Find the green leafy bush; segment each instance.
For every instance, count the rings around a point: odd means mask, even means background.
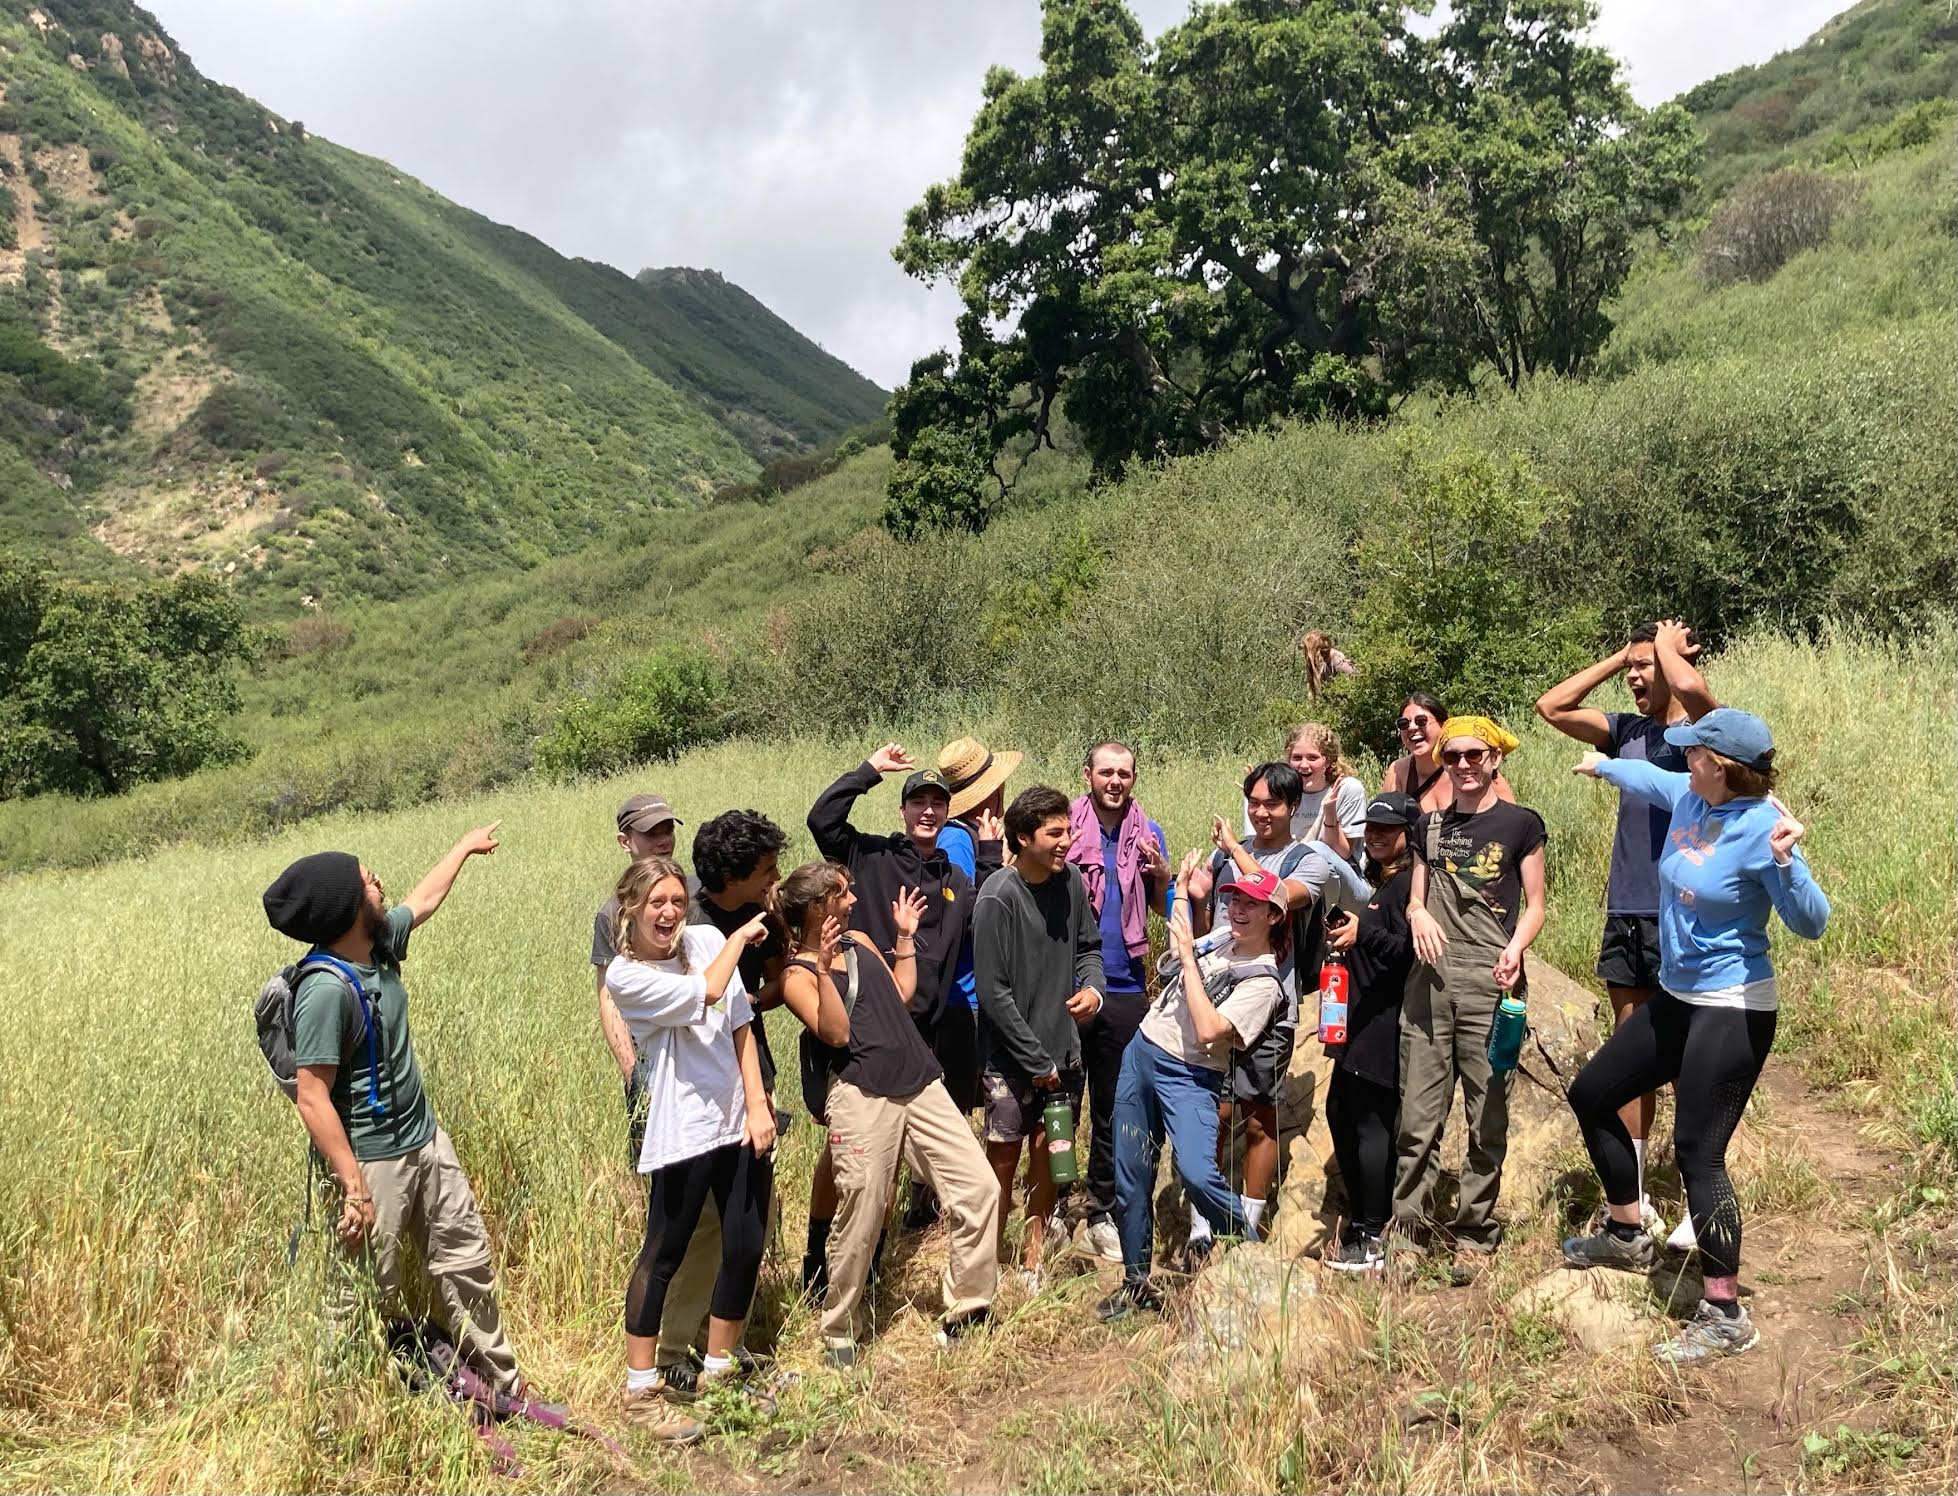
[[[537,743],[536,765],[548,777],[563,781],[583,775],[611,773],[636,763],[666,759],[725,735],[725,718],[719,707],[724,682],[713,661],[700,652],[671,649],[649,656],[594,690],[574,695],[560,710],[552,729]]]

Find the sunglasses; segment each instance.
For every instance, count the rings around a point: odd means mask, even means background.
[[[1450,766],[1460,765],[1473,767],[1481,764],[1487,756],[1488,750],[1483,748],[1461,750],[1444,750],[1440,755],[1443,764]]]
[[[1425,714],[1420,714],[1413,717],[1403,717],[1396,719],[1395,726],[1398,731],[1405,732],[1417,727],[1428,727],[1435,721],[1432,716]]]

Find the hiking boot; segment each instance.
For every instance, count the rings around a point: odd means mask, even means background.
[[[991,1310],[988,1306],[947,1317],[942,1321],[936,1333],[935,1339],[939,1348],[948,1348],[961,1338],[976,1329],[991,1322]]]
[[[1104,1324],[1117,1323],[1130,1317],[1139,1310],[1161,1313],[1165,1302],[1161,1292],[1147,1279],[1127,1280],[1113,1292],[1096,1305],[1096,1316]]]
[[[677,1445],[693,1444],[703,1437],[704,1429],[700,1422],[674,1410],[661,1396],[657,1389],[649,1388],[628,1392],[625,1396],[622,1409],[622,1418],[628,1425],[659,1442]]]
[[[1333,1270],[1347,1273],[1376,1275],[1384,1271],[1385,1253],[1380,1239],[1362,1232],[1343,1244],[1327,1261],[1327,1266]]]
[[[685,1404],[694,1402],[699,1395],[699,1370],[690,1360],[660,1366],[656,1368],[658,1380],[654,1389],[668,1401]]]
[[[1104,1261],[1121,1262],[1123,1258],[1119,1232],[1112,1220],[1103,1219],[1092,1223],[1085,1230],[1083,1241],[1090,1253]]]
[[[1603,1228],[1594,1234],[1565,1240],[1561,1249],[1567,1266],[1584,1269],[1599,1267],[1643,1273],[1653,1267],[1657,1255],[1652,1237],[1642,1231],[1628,1239]]]
[[[901,1220],[902,1229],[911,1232],[921,1232],[928,1229],[939,1220],[941,1211],[940,1204],[936,1196],[928,1190],[914,1188],[907,1208]]]
[[[1178,1269],[1185,1275],[1194,1276],[1208,1264],[1214,1252],[1215,1237],[1190,1238],[1182,1249]]]
[[[1759,1343],[1759,1333],[1744,1307],[1730,1318],[1703,1298],[1695,1317],[1683,1325],[1676,1337],[1655,1347],[1654,1354],[1661,1362],[1675,1366],[1689,1366],[1743,1353]]]

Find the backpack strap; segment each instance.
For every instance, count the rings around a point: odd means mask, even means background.
[[[845,980],[841,996],[846,1015],[852,1014],[860,992],[860,971],[858,963],[858,947],[855,939],[846,939],[843,948],[845,963]],[[815,960],[806,956],[798,956],[790,959],[787,964],[802,967],[815,976],[822,976],[823,970]]]
[[[359,1008],[368,1052],[369,1074],[369,1103],[376,1116],[386,1116],[386,1107],[381,1098],[378,1081],[379,1073],[378,1034],[369,997],[358,975],[349,963],[327,953],[313,952],[297,964],[295,971],[301,980],[311,970],[325,970],[336,976],[353,996]]]

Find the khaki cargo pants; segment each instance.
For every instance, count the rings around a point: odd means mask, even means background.
[[[501,1391],[513,1392],[520,1381],[516,1360],[502,1329],[495,1296],[490,1244],[471,1186],[447,1134],[439,1128],[426,1145],[394,1158],[361,1162],[360,1167],[374,1201],[375,1223],[365,1240],[348,1254],[332,1254],[337,1262],[364,1264],[383,1312],[402,1312],[400,1247],[404,1236],[415,1242],[435,1295],[441,1320],[469,1364]],[[336,1320],[348,1320],[358,1307],[360,1285],[356,1274],[340,1272],[328,1310]]]
[[[999,1186],[966,1116],[957,1109],[941,1080],[908,1097],[873,1097],[841,1079],[831,1085],[827,1109],[830,1144],[839,1202],[829,1241],[829,1286],[819,1322],[826,1345],[852,1345],[858,1336],[861,1303],[878,1237],[883,1230],[898,1159],[902,1157],[916,1177],[922,1177],[940,1200],[949,1235],[949,1258],[941,1288],[945,1313],[956,1316],[989,1306],[997,1286],[996,1216]]]
[[[1437,967],[1416,962],[1411,970],[1400,1020],[1400,1102],[1393,1211],[1396,1228],[1415,1231],[1428,1225],[1441,1162],[1441,1144],[1459,1080],[1468,1129],[1466,1161],[1459,1176],[1459,1201],[1452,1233],[1459,1244],[1493,1252],[1502,1232],[1494,1218],[1507,1146],[1509,1092],[1515,1072],[1496,1076],[1488,1058],[1489,1037],[1501,995],[1491,969],[1508,938],[1490,908],[1446,872],[1431,871],[1428,907],[1449,939]]]

